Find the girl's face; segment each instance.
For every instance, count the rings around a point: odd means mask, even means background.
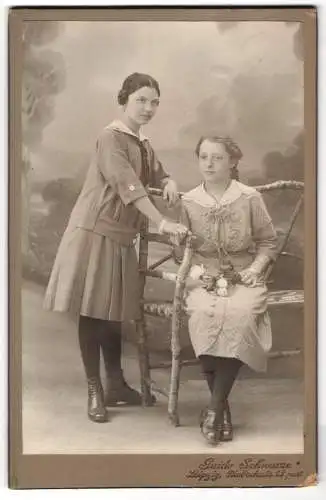
[[[124,108],[124,111],[128,118],[134,123],[139,126],[145,125],[152,119],[156,112],[159,104],[159,97],[157,92],[154,88],[146,87],[142,87],[133,93],[129,95],[128,100]]]
[[[232,166],[229,155],[225,149],[224,144],[212,142],[208,140],[204,140],[200,146],[199,155],[199,169],[205,181],[212,183],[218,183],[230,179],[230,170]]]

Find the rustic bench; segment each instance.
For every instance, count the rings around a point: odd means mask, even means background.
[[[191,241],[191,237],[187,237],[182,261],[177,272],[168,272],[157,269],[163,264],[174,257],[174,251],[168,237],[156,233],[150,232],[148,223],[144,222],[140,235],[139,248],[139,263],[141,298],[141,317],[137,324],[137,335],[143,406],[151,406],[153,402],[151,391],[162,393],[168,398],[168,413],[170,422],[176,426],[180,424],[178,412],[178,399],[181,367],[186,366],[198,364],[198,359],[181,360],[180,335],[181,319],[185,312],[183,308],[183,297],[186,280],[191,267],[193,251]],[[172,358],[170,362],[162,362],[151,366],[147,338],[145,315],[158,316],[171,320],[171,350]],[[254,187],[262,193],[277,190],[295,190],[300,193],[290,218],[285,232],[278,245],[277,258],[281,256],[303,259],[303,257],[285,251],[289,239],[293,228],[303,204],[303,193],[304,183],[296,181],[279,181]],[[144,300],[144,294],[147,276],[169,281],[175,283],[174,296],[170,301],[155,301]],[[303,307],[304,299],[304,290],[277,290],[268,292],[268,308],[287,305]],[[151,376],[151,370],[159,368],[171,369],[169,392],[157,387]],[[148,261],[149,242],[155,242],[170,247],[170,251],[164,256],[149,266]],[[270,358],[299,355],[300,349],[277,351],[273,351],[268,354]],[[265,280],[267,284],[275,263],[270,264],[265,273]],[[157,189],[149,189],[149,195],[162,197],[162,191]]]

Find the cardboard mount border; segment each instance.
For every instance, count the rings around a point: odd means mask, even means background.
[[[9,487],[15,489],[93,487],[185,487],[309,486],[317,482],[317,464],[316,357],[317,336],[316,327],[316,183],[316,135],[317,37],[316,32],[317,12],[315,7],[225,8],[179,7],[95,8],[21,8],[9,9],[9,226],[9,404],[10,408],[9,421]],[[21,35],[23,21],[42,21],[40,20],[83,21],[189,21],[193,22],[216,21],[290,21],[303,23],[305,58],[304,62],[305,166],[305,259],[304,282],[305,293],[304,316],[304,352],[305,374],[304,406],[305,410],[304,429],[304,455],[252,455],[252,459],[262,459],[271,462],[289,462],[293,470],[298,476],[285,481],[281,479],[222,480],[201,482],[196,479],[187,478],[187,474],[211,455],[128,455],[23,455],[22,450],[22,381],[21,300],[20,296],[21,284],[20,220],[21,206],[20,176],[21,168],[21,103],[22,53]],[[221,462],[231,458],[234,463],[240,464],[248,455],[221,455],[212,456]]]

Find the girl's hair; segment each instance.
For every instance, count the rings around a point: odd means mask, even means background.
[[[157,92],[160,97],[160,90],[158,82],[154,78],[149,75],[141,73],[133,73],[126,78],[123,83],[121,89],[118,94],[118,103],[122,106],[126,104],[128,100],[129,95],[133,93],[141,88],[146,87],[154,88]]]
[[[233,139],[227,136],[202,136],[199,141],[196,147],[195,152],[196,156],[199,157],[200,149],[202,143],[206,140],[210,141],[210,142],[223,144],[226,151],[229,155],[231,161],[233,165],[231,169],[231,179],[239,180],[238,164],[243,155],[239,147],[233,140]]]

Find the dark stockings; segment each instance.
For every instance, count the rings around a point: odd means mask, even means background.
[[[122,345],[121,326],[121,322],[113,321],[108,321],[106,327],[106,331],[101,335],[100,342],[101,347],[106,371],[107,375],[113,377],[119,376],[122,372],[121,363]]]
[[[100,374],[100,349],[102,348],[106,370],[110,373],[116,373],[121,372],[121,322],[108,321],[84,316],[80,316],[79,327],[79,341],[81,352],[83,362],[87,378],[99,378]]]
[[[88,382],[95,382],[101,389],[100,372],[100,349],[102,352],[105,366],[106,378],[104,401],[104,406],[114,406],[119,403],[131,405],[142,405],[142,400],[141,395],[127,384],[124,378],[121,362],[122,346],[122,326],[120,322],[103,320],[81,316],[79,327],[79,339],[82,357]]]
[[[83,362],[87,378],[89,379],[94,378],[98,378],[100,373],[100,348],[98,332],[98,325],[97,320],[84,316],[80,316],[79,325],[79,343]]]
[[[209,406],[209,409],[216,412],[217,422],[222,420],[225,403],[227,399],[238,374],[239,370],[242,365],[240,360],[233,358],[214,357],[214,356],[203,355],[199,357],[204,375],[207,381],[211,394],[211,398]]]

